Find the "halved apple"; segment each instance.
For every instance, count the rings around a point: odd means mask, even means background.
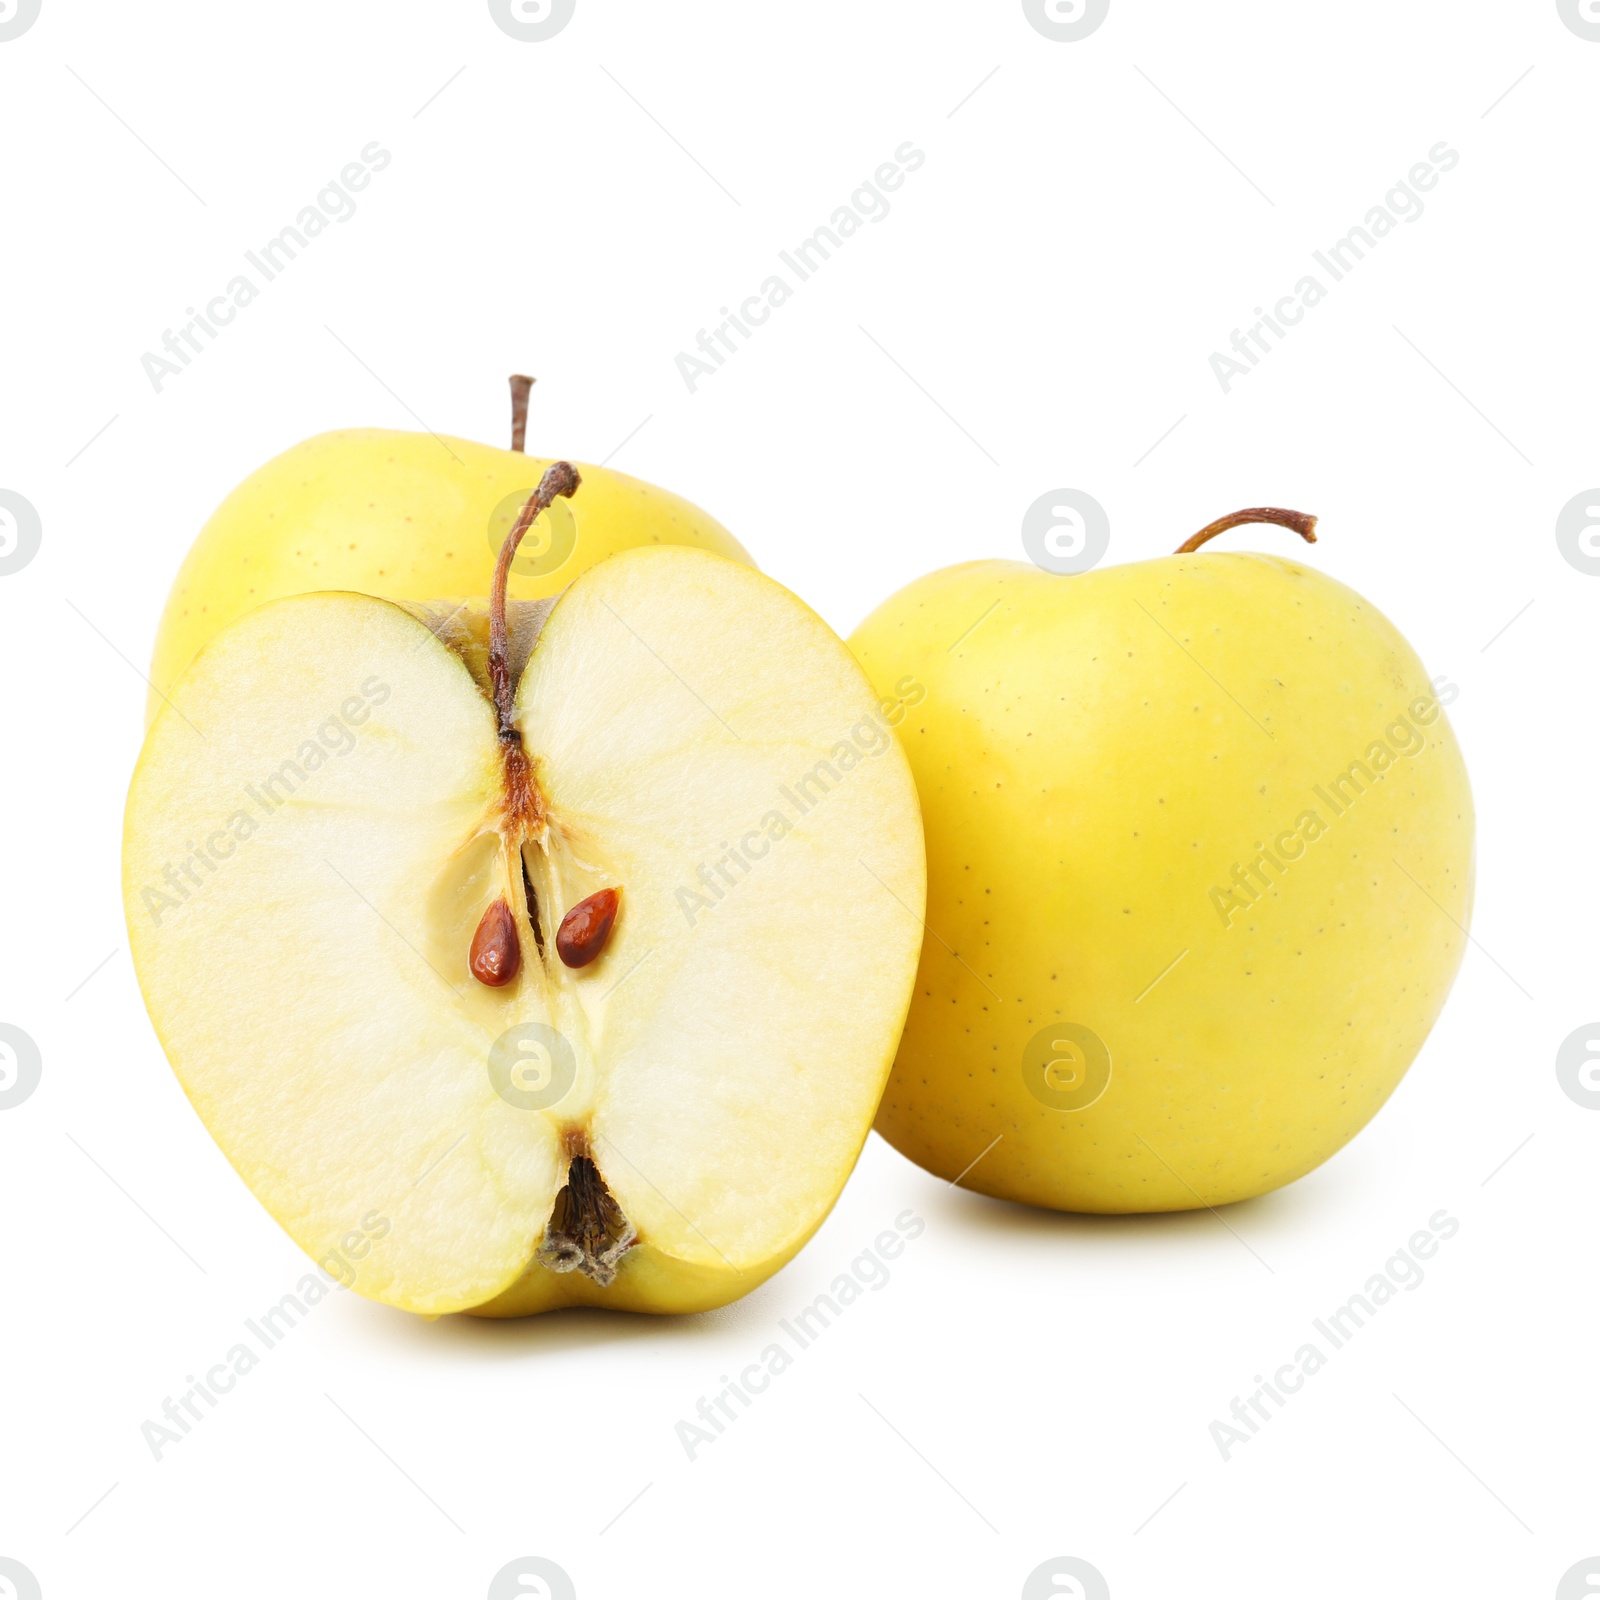
[[[558,600],[512,609],[501,646],[499,708],[492,617],[480,607],[411,607],[344,592],[270,602],[213,640],[179,682],[151,729],[128,796],[123,867],[131,946],[148,1008],[171,1064],[209,1131],[258,1198],[307,1253],[368,1296],[415,1312],[513,1315],[581,1302],[652,1311],[698,1311],[736,1299],[799,1250],[836,1199],[870,1127],[903,1024],[921,946],[924,872],[921,822],[909,769],[863,674],[827,626],[784,588],[750,569],[706,552],[664,547],[619,553],[578,578]]]

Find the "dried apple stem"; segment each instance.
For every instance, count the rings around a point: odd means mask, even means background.
[[[1177,554],[1193,553],[1215,536],[1240,525],[1255,523],[1275,524],[1299,534],[1308,544],[1316,542],[1315,526],[1318,520],[1315,516],[1295,511],[1269,507],[1242,510],[1221,518],[1202,529],[1178,547]]]
[[[494,573],[490,602],[490,641],[488,667],[495,706],[504,773],[503,807],[506,831],[513,844],[538,832],[543,822],[543,809],[534,785],[532,768],[513,720],[513,690],[507,656],[506,593],[510,566],[521,540],[535,519],[559,497],[570,497],[580,484],[580,477],[569,462],[553,462],[522,509],[501,549]]]
[[[512,720],[512,688],[507,658],[506,593],[510,567],[522,539],[536,518],[559,497],[570,497],[582,483],[579,475],[569,462],[557,461],[548,468],[536,489],[525,504],[502,546],[494,572],[490,601],[490,642],[488,666],[497,713],[499,737],[503,744],[520,744],[521,737]]]
[[[512,449],[522,454],[525,450],[525,433],[530,390],[536,380],[530,376],[514,374],[509,379],[512,401]]]

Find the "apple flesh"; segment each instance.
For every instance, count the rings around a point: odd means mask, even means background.
[[[487,595],[499,546],[550,461],[453,437],[377,429],[351,429],[313,436],[266,463],[232,491],[209,519],[182,564],[165,606],[153,651],[147,725],[180,673],[210,638],[251,609],[277,598],[304,592],[348,590],[410,603]],[[621,549],[658,543],[701,548],[750,565],[750,558],[731,534],[711,517],[677,495],[604,467],[581,465],[582,495],[556,504],[525,537],[510,576],[512,601],[552,597],[584,570]]]
[[[216,1141],[263,1204],[311,1257],[349,1268],[359,1292],[414,1312],[512,1315],[581,1302],[645,1311],[693,1311],[726,1303],[760,1282],[799,1250],[836,1199],[870,1127],[908,1002],[921,938],[924,869],[914,784],[858,666],[825,624],[784,589],[747,567],[703,551],[665,547],[628,550],[584,572],[558,600],[508,609],[511,737],[499,727],[486,614],[332,592],[282,598],[252,612],[206,645],[152,725],[128,796],[123,867],[131,946],[151,1018],[181,1083]],[[502,901],[517,935],[519,970],[498,986],[473,972],[475,936]],[[618,890],[602,949],[574,967],[555,948],[569,910]],[[511,751],[527,757],[528,790],[513,794]]]
[[[953,567],[913,582],[864,621],[850,642],[878,686],[912,673],[928,693],[897,728],[917,778],[927,836],[929,929],[910,1016],[876,1127],[896,1148],[937,1175],[1010,1200],[1082,1212],[1170,1211],[1245,1199],[1294,1180],[1337,1152],[1381,1107],[1417,1054],[1442,1006],[1465,949],[1473,886],[1473,806],[1462,756],[1423,665],[1395,628],[1363,597],[1294,559],[1206,550],[1065,577],[1003,560]]]

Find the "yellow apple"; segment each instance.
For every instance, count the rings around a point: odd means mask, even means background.
[[[876,1127],[898,1150],[933,1172],[994,1196],[1066,1210],[1131,1213],[1217,1205],[1260,1194],[1309,1172],[1353,1138],[1395,1089],[1436,1020],[1464,951],[1473,890],[1473,809],[1465,766],[1440,702],[1451,697],[1372,603],[1307,565],[1275,556],[1190,549],[1162,559],[1063,576],[1022,563],[983,561],[942,570],[909,585],[869,616],[850,641],[881,696],[908,674],[927,689],[897,728],[921,794],[928,855],[928,931],[906,1030]]]
[[[255,609],[204,647],[152,724],[129,792],[124,839],[125,897],[133,958],[153,1025],[197,1113],[260,1201],[327,1274],[371,1297],[422,1314],[518,1315],[576,1303],[655,1312],[700,1311],[736,1299],[792,1258],[833,1205],[869,1132],[908,1003],[922,933],[923,849],[912,776],[859,667],[828,626],[786,590],[745,565],[684,547],[626,549],[577,577],[554,602],[505,606],[509,540],[484,615],[339,592],[287,596]],[[545,474],[554,494],[571,495],[578,478],[564,462]]]
[[[486,597],[497,551],[550,461],[457,438],[379,429],[351,429],[318,435],[275,457],[243,481],[218,507],[190,549],[169,595],[153,650],[147,724],[178,676],[211,637],[249,611],[273,599],[306,592],[347,590],[404,602]],[[556,594],[581,572],[618,550],[643,545],[689,545],[753,565],[741,545],[709,515],[670,492],[603,467],[580,465],[585,491],[577,502],[558,501],[525,537],[510,579],[510,599],[523,602]]]

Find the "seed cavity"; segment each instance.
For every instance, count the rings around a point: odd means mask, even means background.
[[[545,953],[545,941],[537,895],[529,871],[525,855],[521,859],[522,877],[529,920],[541,960]]]
[[[606,946],[619,909],[620,893],[616,888],[606,888],[589,896],[572,907],[563,918],[556,936],[556,947],[562,961],[568,968],[582,968],[597,959]]]
[[[474,977],[487,987],[498,988],[512,983],[521,967],[521,952],[514,917],[503,894],[485,910],[472,940],[468,964]]]

